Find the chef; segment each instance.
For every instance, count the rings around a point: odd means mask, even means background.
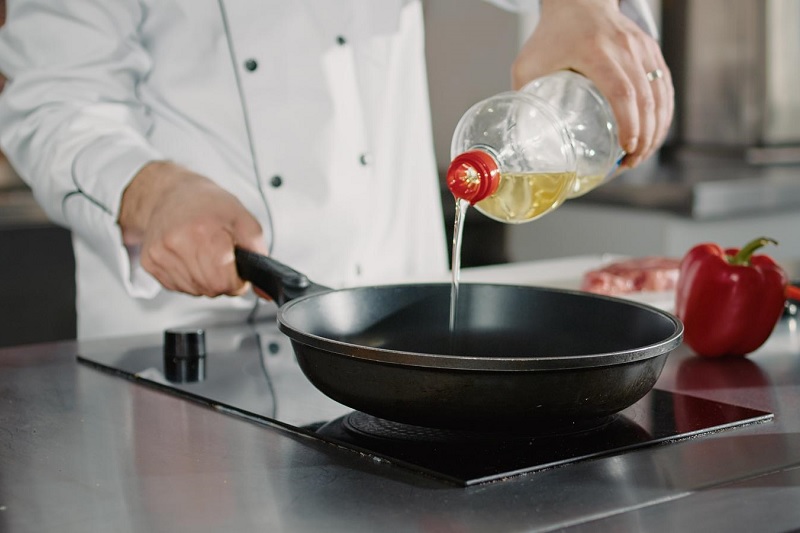
[[[9,80],[0,100],[0,146],[51,219],[71,230],[76,263],[78,337],[83,338],[150,332],[187,323],[244,320],[258,300],[235,272],[234,245],[271,255],[322,284],[337,287],[443,275],[448,268],[438,180],[433,150],[424,55],[423,12],[420,0],[310,0],[290,2],[264,0],[19,0],[8,3],[7,23],[0,32],[0,71]],[[664,138],[672,116],[672,84],[654,35],[652,19],[642,1],[588,0],[496,1],[507,9],[540,9],[540,21],[511,69],[514,87],[556,69],[571,68],[588,75],[611,100],[630,167],[652,154]]]

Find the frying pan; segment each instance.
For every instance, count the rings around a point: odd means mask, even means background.
[[[383,285],[334,290],[311,282],[306,276],[271,258],[237,248],[236,257],[238,274],[278,302],[278,328],[290,338],[299,366],[315,387],[331,398],[354,409],[381,418],[419,426],[468,429],[484,428],[505,430],[523,427],[562,427],[606,418],[636,402],[653,387],[670,353],[682,342],[683,326],[675,316],[656,308],[635,302],[576,291],[526,286],[483,284],[461,284],[456,334],[449,333],[450,283]]]

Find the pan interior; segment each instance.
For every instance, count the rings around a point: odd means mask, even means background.
[[[456,334],[451,336],[449,330],[450,284],[430,284],[368,287],[334,291],[315,295],[291,302],[282,308],[280,322],[291,336],[304,342],[315,338],[369,348],[426,354],[436,354],[488,358],[508,358],[567,357],[632,351],[659,344],[676,335],[676,321],[657,309],[618,299],[601,297],[582,292],[532,287],[479,284],[461,284]]]

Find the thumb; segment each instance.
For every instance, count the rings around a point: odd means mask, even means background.
[[[517,91],[533,80],[544,76],[560,69],[568,68],[566,65],[555,61],[539,53],[536,46],[528,42],[512,64],[511,75],[512,88]]]
[[[243,210],[236,218],[233,223],[232,230],[232,235],[235,245],[246,250],[263,254],[268,255],[268,249],[265,242],[262,228],[259,222],[246,210]]]

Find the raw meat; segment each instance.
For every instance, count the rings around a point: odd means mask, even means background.
[[[646,291],[669,291],[674,289],[678,279],[680,260],[673,258],[657,256],[644,257],[627,259],[608,264],[585,273],[582,279],[581,289],[595,294],[615,295]]]

